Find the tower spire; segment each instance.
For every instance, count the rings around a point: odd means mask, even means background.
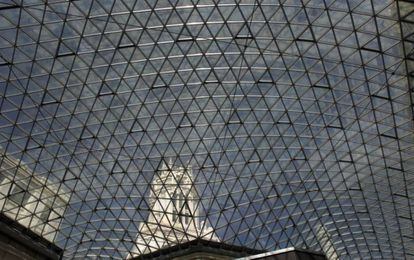
[[[169,169],[173,170],[173,161],[171,156],[169,159],[169,161],[168,165]]]

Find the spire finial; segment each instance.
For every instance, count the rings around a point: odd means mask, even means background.
[[[171,158],[170,156],[168,165],[171,170],[172,170],[173,166],[172,156]]]
[[[167,168],[166,162],[165,159],[163,159],[161,164],[161,168],[160,169],[162,170],[166,170]]]

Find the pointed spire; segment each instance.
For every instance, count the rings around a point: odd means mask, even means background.
[[[163,161],[162,159],[161,170],[166,170],[168,168],[166,163],[164,159]]]
[[[173,168],[173,164],[172,157],[170,157],[169,160],[168,164],[168,168],[172,170]]]

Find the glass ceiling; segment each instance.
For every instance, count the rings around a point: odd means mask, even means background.
[[[148,230],[162,223],[151,215],[156,204],[169,214],[169,209],[152,202],[156,196],[155,182],[167,189],[167,185],[158,177],[163,170],[185,169],[194,196],[197,213],[187,213],[206,227],[199,234],[210,233],[205,239],[262,250],[271,250],[293,246],[323,251],[331,257],[370,258],[414,258],[413,202],[414,192],[413,91],[410,87],[414,73],[414,4],[408,1],[378,0],[216,0],[68,1],[2,0],[0,4],[0,208],[2,212],[64,249],[64,258],[106,257],[121,258],[144,252],[136,245],[146,221],[153,221]],[[169,238],[161,236],[169,246],[186,240],[172,242]],[[187,230],[180,237],[195,235]]]

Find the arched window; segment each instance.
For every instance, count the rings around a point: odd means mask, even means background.
[[[178,194],[174,193],[172,197],[171,205],[172,207],[172,221],[175,222],[177,221],[178,217],[178,206],[177,208],[179,201],[179,199]]]
[[[186,197],[183,202],[182,213],[183,223],[186,225],[188,225],[190,221],[190,210],[188,200],[188,198]]]
[[[13,186],[11,192],[9,196],[10,200],[17,204],[19,206],[23,206],[26,204],[30,197],[30,194],[23,188],[16,184],[13,184]]]

